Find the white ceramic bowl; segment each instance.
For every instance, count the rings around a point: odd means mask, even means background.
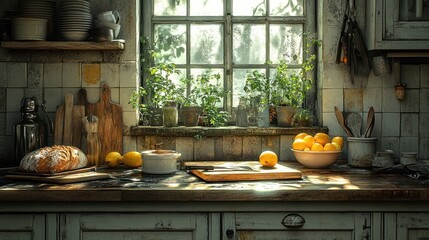
[[[298,162],[308,168],[326,168],[330,166],[336,162],[341,151],[306,151],[294,150],[292,149],[293,152]]]
[[[105,28],[112,29],[114,33],[114,38],[117,38],[121,28],[121,25],[119,24],[107,22],[97,21],[95,21],[95,28],[100,29]]]
[[[47,32],[47,25],[48,19],[28,18],[19,17],[17,18],[13,18],[12,21],[12,38],[15,40],[46,40]]]
[[[74,41],[82,41],[86,40],[89,36],[89,33],[85,31],[63,31],[61,34],[65,40]]]
[[[177,171],[177,159],[182,155],[176,151],[170,150],[149,150],[142,152],[142,172],[152,174],[168,174],[173,173]]]

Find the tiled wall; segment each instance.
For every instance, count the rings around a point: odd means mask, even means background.
[[[140,149],[148,145],[141,141],[151,138],[142,137],[139,141],[129,135],[129,127],[136,124],[136,114],[128,103],[129,95],[138,85],[138,51],[139,28],[136,23],[139,15],[139,0],[90,0],[93,13],[115,9],[122,13],[122,29],[119,37],[126,40],[124,52],[50,51],[11,51],[0,48],[0,166],[10,162],[13,150],[12,125],[20,120],[19,108],[21,97],[34,95],[41,99],[45,98],[50,116],[54,116],[56,106],[63,103],[64,94],[71,92],[76,93],[80,87],[87,88],[89,102],[97,102],[99,98],[99,87],[101,82],[107,82],[112,88],[112,102],[120,103],[124,111],[125,134],[124,139],[124,151]],[[406,98],[403,102],[398,102],[395,97],[393,88],[394,82],[392,75],[376,76],[372,73],[367,77],[357,79],[354,85],[350,83],[347,67],[334,63],[336,49],[344,8],[345,1],[331,0],[318,1],[318,29],[323,42],[318,74],[318,105],[320,122],[329,128],[330,135],[344,135],[334,115],[334,106],[338,106],[341,110],[360,113],[365,120],[369,106],[374,106],[376,113],[376,123],[373,135],[378,138],[378,150],[393,149],[398,157],[400,152],[409,151],[418,151],[421,159],[429,159],[429,65],[402,65],[402,81],[408,83]],[[207,146],[216,150],[215,142],[207,142],[203,139],[196,144],[193,139],[192,155],[201,156],[212,151],[207,151]],[[357,0],[358,18],[361,27],[364,28],[365,4],[363,0]],[[16,1],[0,0],[0,12],[16,9]],[[240,144],[242,153],[247,151],[245,141],[227,137],[223,144]],[[178,140],[175,148],[189,148],[188,141]],[[238,154],[230,149],[225,152],[232,158]]]
[[[350,82],[348,67],[342,64],[335,64],[336,49],[341,27],[345,1],[325,0],[319,2],[319,29],[323,42],[322,58],[319,67],[319,105],[321,110],[322,124],[329,127],[331,135],[341,135],[346,136],[336,119],[334,112],[334,106],[347,113],[352,112],[358,112],[363,118],[364,128],[369,107],[373,106],[375,110],[375,124],[373,136],[378,138],[377,145],[378,152],[388,149],[394,150],[397,159],[401,152],[418,152],[420,159],[429,160],[429,64],[401,64],[401,82],[407,83],[406,96],[404,100],[400,101],[396,99],[394,89],[395,80],[393,74],[388,74],[377,76],[371,71],[369,76],[355,78],[355,85]],[[361,28],[365,27],[364,17],[365,1],[356,1],[358,12],[358,21]]]
[[[56,107],[64,103],[64,97],[66,93],[74,93],[77,100],[77,91],[82,87],[87,90],[88,101],[95,103],[99,101],[101,83],[105,81],[111,88],[112,102],[121,104],[124,112],[124,124],[129,127],[136,124],[136,113],[128,103],[131,92],[135,90],[139,83],[139,59],[138,55],[139,49],[139,28],[136,23],[139,18],[140,4],[138,0],[127,0],[125,5],[123,0],[91,0],[91,11],[94,15],[99,12],[110,10],[116,10],[123,16],[121,31],[118,38],[126,39],[125,51],[22,51],[8,50],[0,48],[0,166],[8,165],[12,161],[14,145],[13,134],[13,125],[20,121],[20,102],[23,97],[37,96],[40,104],[42,99],[46,99],[46,107],[51,119],[54,119]],[[129,128],[125,127],[124,146],[125,151],[136,148],[136,142],[129,135]],[[0,0],[0,12],[11,10],[16,10],[17,1]],[[62,2],[58,0],[58,5]]]

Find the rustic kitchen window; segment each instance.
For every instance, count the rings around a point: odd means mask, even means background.
[[[243,89],[247,71],[256,69],[264,73],[269,77],[273,76],[276,63],[283,59],[287,62],[290,69],[297,69],[301,67],[304,51],[303,32],[315,32],[315,1],[309,0],[144,0],[142,14],[142,33],[147,45],[152,46],[155,54],[155,61],[174,63],[184,77],[195,76],[210,68],[214,73],[219,73],[224,87],[228,92],[223,102],[223,108],[233,114],[239,102],[239,97],[244,93]],[[230,122],[235,122],[232,117]]]

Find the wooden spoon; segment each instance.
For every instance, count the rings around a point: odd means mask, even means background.
[[[354,137],[361,137],[362,120],[361,116],[357,113],[350,113],[346,118],[346,127],[347,125],[350,129]]]
[[[353,135],[349,128],[345,125],[345,122],[343,114],[335,105],[334,110],[335,108],[335,114],[338,122],[345,132],[346,132],[347,136],[352,137],[353,137]]]
[[[368,112],[367,118],[366,129],[363,136],[367,138],[369,138],[372,132],[374,125],[375,119],[374,108],[371,106]]]

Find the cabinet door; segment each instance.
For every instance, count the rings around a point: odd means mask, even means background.
[[[429,240],[429,213],[397,213],[396,217],[397,217],[396,221],[397,235],[396,239],[401,240]]]
[[[0,239],[5,240],[40,240],[45,239],[45,218],[44,214],[0,214]]]
[[[223,239],[256,240],[254,239],[275,240],[325,240],[334,239],[338,240],[357,239],[369,239],[370,235],[370,214],[364,213],[311,213],[307,212],[297,213],[286,213],[275,212],[271,213],[224,213],[225,219],[223,229]]]
[[[172,214],[166,213],[149,213],[145,214],[141,213],[134,213],[101,214],[67,214],[61,215],[61,240],[73,240],[77,239],[84,240],[144,240],[155,239],[188,240],[192,239],[201,240],[208,239],[208,219],[207,214],[189,213]]]

